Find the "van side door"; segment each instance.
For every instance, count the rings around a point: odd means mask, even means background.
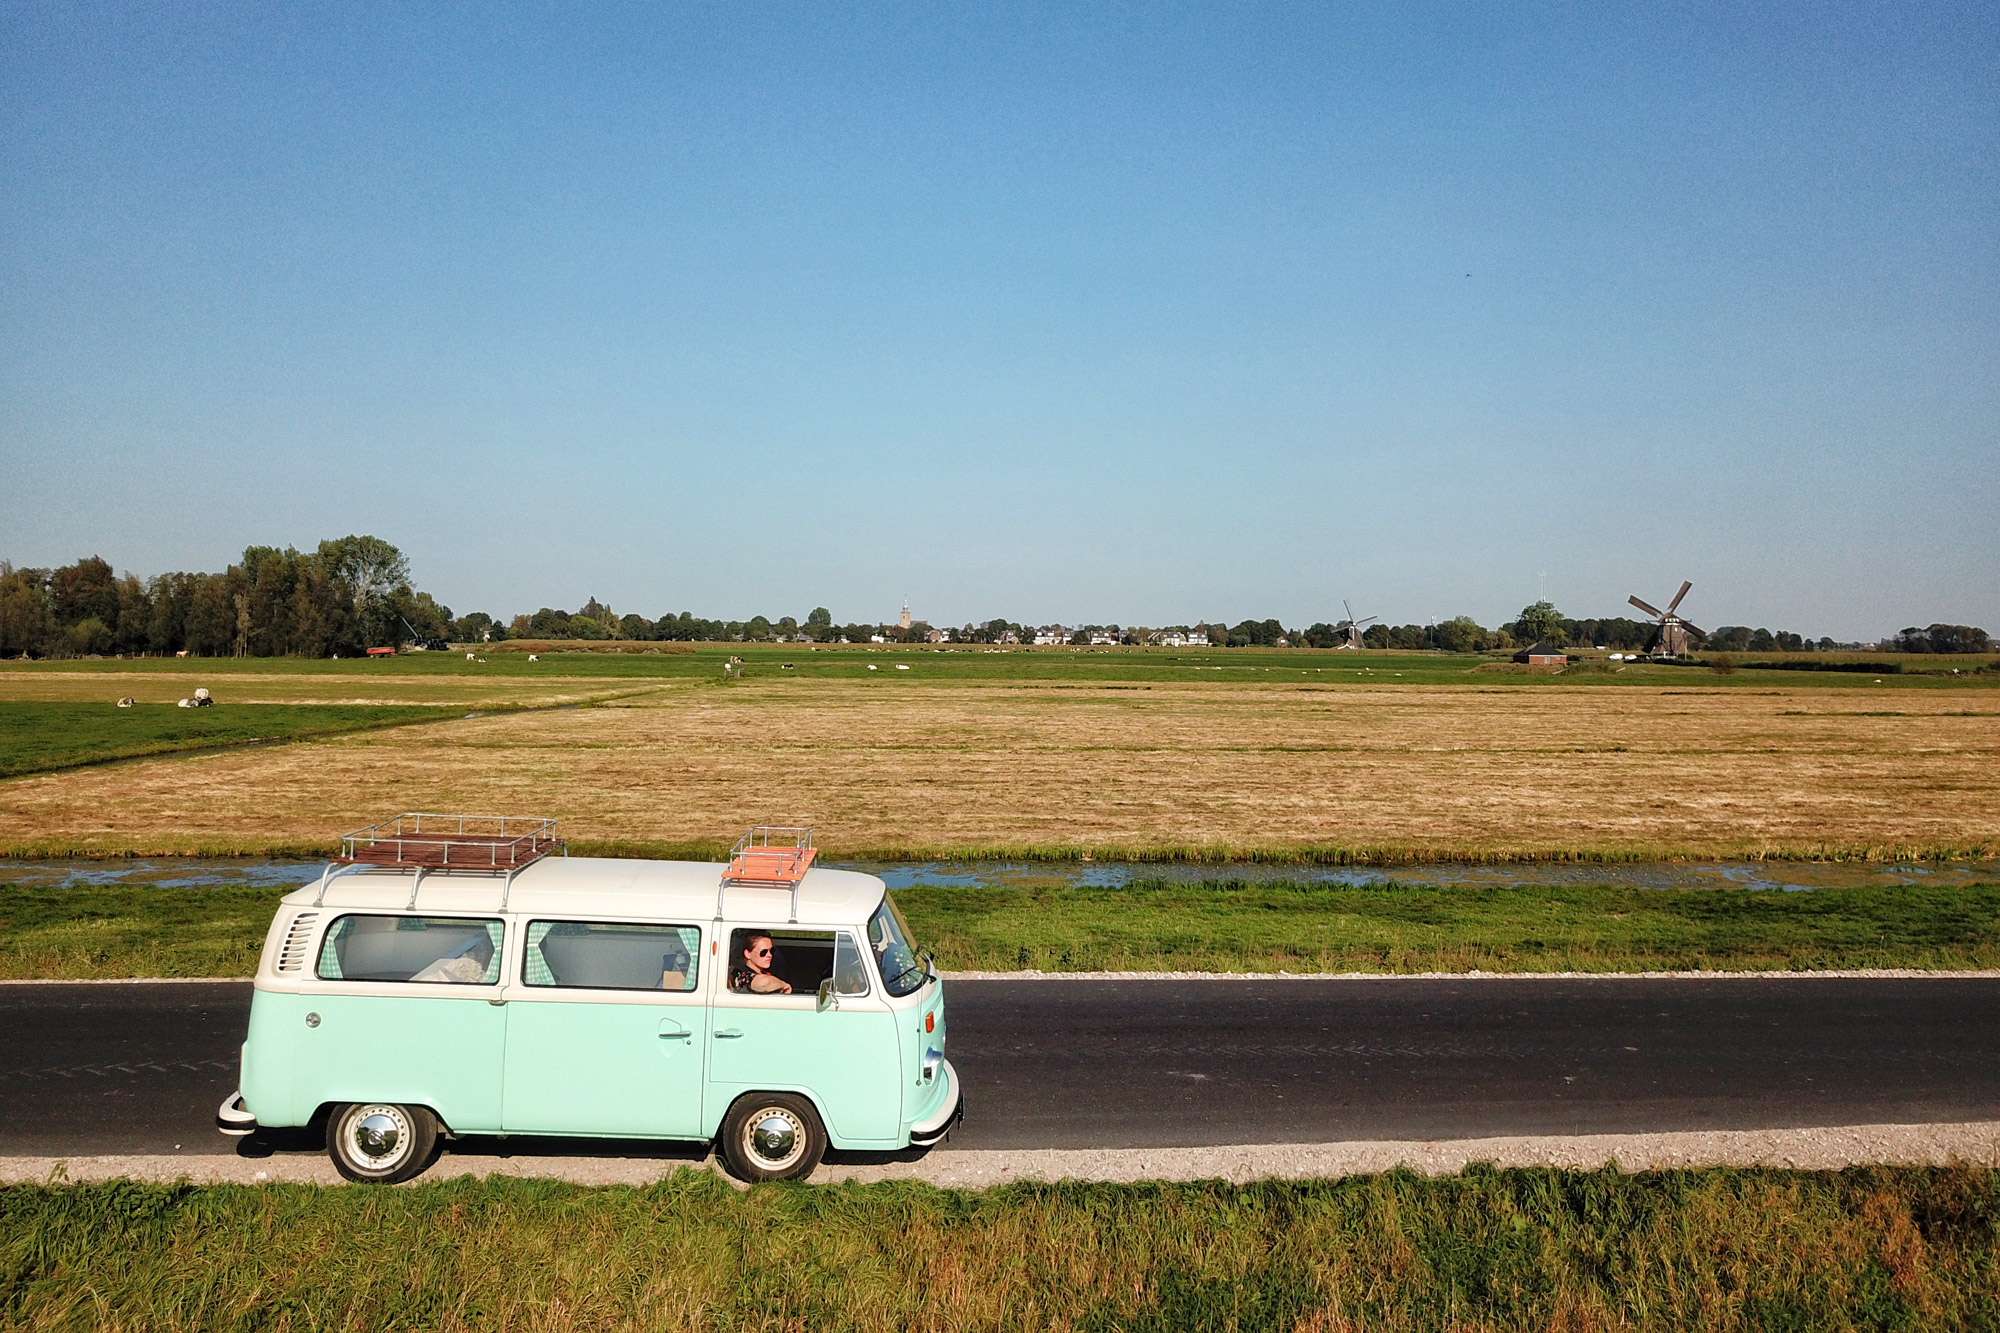
[[[302,1118],[327,1102],[385,1101],[429,1106],[457,1133],[490,1132],[499,1127],[505,1012],[491,1002],[499,995],[504,931],[501,919],[358,911],[339,914],[325,932],[309,981],[295,995],[278,996],[279,1019],[294,1038],[294,1106]]]
[[[894,1146],[901,1129],[902,1082],[896,1018],[870,976],[852,932],[788,927],[733,928],[722,944],[728,971],[716,993],[708,1077],[711,1119],[716,1121],[734,1098],[746,1091],[798,1091],[810,1096],[823,1111],[831,1138],[841,1147]],[[769,975],[790,988],[781,992],[753,974],[764,946],[757,941],[770,942]],[[821,981],[833,982],[833,1004],[822,1011],[815,999]],[[751,948],[760,952],[756,960],[743,957]]]
[[[702,931],[698,926],[627,922],[531,919],[524,922],[522,966],[505,990],[508,1014],[502,1117],[506,1132],[695,1139],[702,1135],[703,1065],[708,1043],[708,1010],[702,984]]]

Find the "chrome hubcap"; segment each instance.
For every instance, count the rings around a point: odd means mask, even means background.
[[[358,1149],[367,1156],[378,1159],[390,1156],[395,1152],[400,1138],[398,1127],[391,1117],[378,1113],[365,1118],[356,1127],[354,1136]]]
[[[804,1128],[790,1113],[774,1107],[761,1113],[751,1121],[748,1131],[749,1145],[755,1156],[771,1167],[781,1167],[797,1156],[803,1150]]]
[[[405,1116],[396,1108],[384,1106],[369,1106],[351,1114],[347,1137],[356,1157],[377,1169],[390,1166],[407,1151],[411,1138],[410,1127]]]

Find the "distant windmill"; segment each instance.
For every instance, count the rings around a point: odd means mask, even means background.
[[[1706,632],[1676,614],[1676,609],[1691,588],[1692,583],[1685,580],[1666,610],[1662,611],[1634,596],[1628,598],[1630,603],[1658,621],[1658,630],[1653,652],[1655,657],[1679,657],[1687,654],[1690,644],[1690,635],[1697,639],[1706,637]]]
[[[1353,616],[1351,606],[1344,598],[1343,607],[1347,613],[1347,619],[1334,627],[1336,633],[1344,633],[1347,641],[1339,646],[1346,649],[1360,649],[1364,647],[1362,636],[1362,628],[1380,618],[1372,615],[1357,621]]]

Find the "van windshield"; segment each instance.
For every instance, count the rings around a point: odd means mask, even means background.
[[[869,944],[890,995],[899,997],[913,993],[929,979],[928,967],[916,955],[909,942],[907,928],[891,901],[886,897],[868,923]]]

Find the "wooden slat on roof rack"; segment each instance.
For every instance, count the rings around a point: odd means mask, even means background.
[[[732,847],[730,862],[722,877],[725,883],[795,888],[810,868],[816,856],[811,829],[802,827],[756,826]]]
[[[343,836],[340,861],[351,864],[415,867],[434,869],[505,870],[519,868],[562,848],[554,819],[511,816],[476,816],[410,812]]]

